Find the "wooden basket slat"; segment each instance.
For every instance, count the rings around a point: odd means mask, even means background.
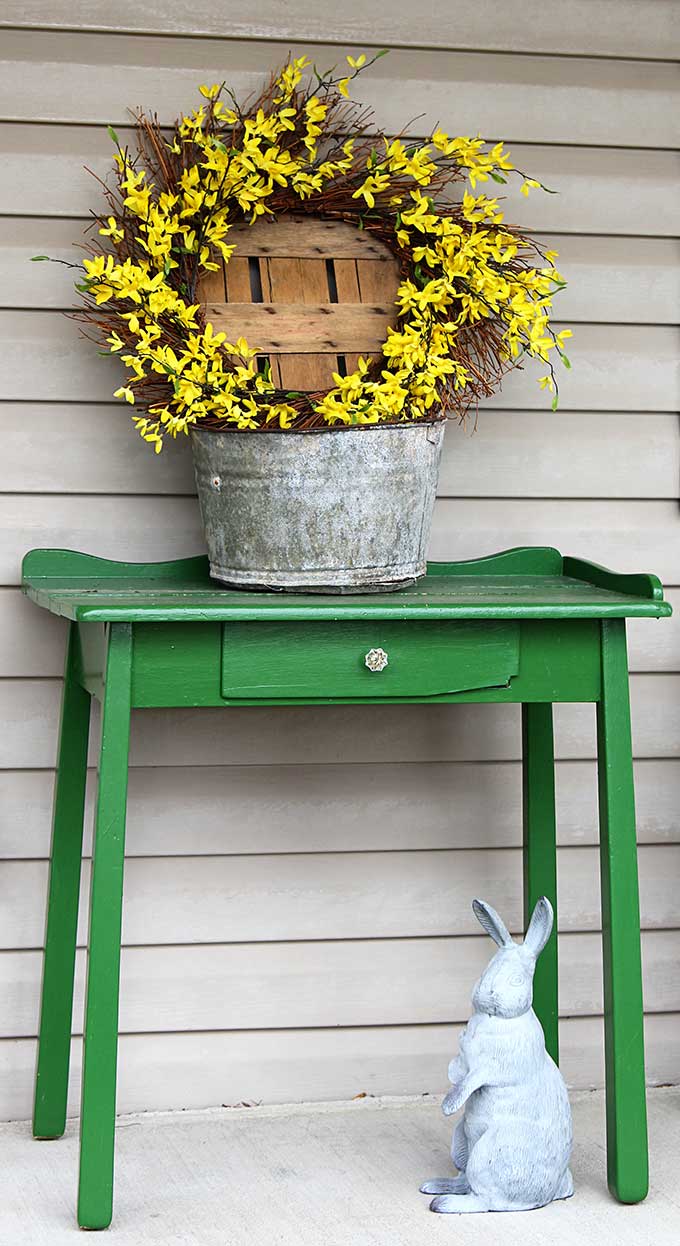
[[[250,302],[252,298],[249,265],[248,259],[233,255],[227,265],[223,265],[226,301],[233,303],[239,303]],[[203,295],[203,282],[201,288],[202,301],[207,303],[215,301]]]
[[[386,336],[387,328],[396,322],[396,310],[389,306],[374,306],[331,304],[323,305],[268,303],[255,304],[208,304],[206,308],[207,317],[216,331],[224,332],[230,341],[241,335],[264,353],[279,353],[282,357],[297,354],[307,357],[317,354],[326,355],[373,351],[381,348]]]
[[[333,263],[338,303],[356,304],[361,302],[357,269],[357,261],[353,259],[335,259]]]
[[[276,220],[262,220],[251,226],[244,223],[231,226],[227,241],[236,246],[236,255],[251,257],[271,256],[314,259],[327,258],[363,258],[381,260],[392,260],[392,254],[382,242],[367,230],[360,230],[346,222],[290,215]]]
[[[338,304],[356,304],[361,302],[356,259],[352,258],[335,258],[333,262]],[[358,353],[345,352],[343,357],[346,375],[356,371],[359,357]]]
[[[199,294],[201,301],[205,303],[210,302],[220,302],[228,298],[225,277],[225,269],[222,263],[216,272],[207,273],[201,278]]]
[[[260,270],[266,267],[268,273],[271,305],[280,309],[288,306],[329,305],[329,288],[325,259],[304,260],[294,257],[271,257],[260,261]],[[330,387],[332,383],[332,373],[337,370],[337,351],[334,358],[329,360],[327,351],[309,352],[302,341],[302,328],[296,328],[287,340],[291,353],[280,353],[278,359],[282,389],[312,391]],[[290,317],[278,310],[273,316],[268,312],[261,312],[262,329],[272,333],[271,321],[288,322]],[[297,324],[298,312],[292,314],[293,325]],[[304,348],[297,353],[294,349],[301,342]],[[272,335],[278,340],[278,326]],[[264,325],[265,316],[269,323]]]
[[[272,302],[271,276],[268,265],[265,260],[258,260],[258,268],[263,301],[268,303]],[[271,353],[262,357],[270,363],[271,375],[272,381],[277,388],[283,388],[281,368],[281,361],[279,355]]]
[[[364,303],[381,303],[385,301],[393,302],[400,279],[399,272],[399,266],[395,258],[391,257],[389,263],[370,259],[362,259],[357,261],[357,271],[359,290],[359,302]]]

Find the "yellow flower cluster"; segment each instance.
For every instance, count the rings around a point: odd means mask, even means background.
[[[357,222],[376,207],[394,223],[394,249],[408,257],[409,276],[398,287],[398,327],[389,330],[380,360],[361,359],[351,376],[334,375],[335,387],[313,405],[317,414],[329,424],[364,424],[420,418],[432,413],[446,389],[463,390],[471,382],[470,362],[456,359],[455,338],[462,330],[489,318],[502,325],[501,351],[509,366],[525,352],[549,363],[549,351],[562,349],[568,330],[556,336],[549,326],[551,295],[564,283],[549,252],[544,267],[526,268],[516,236],[505,228],[497,199],[465,192],[458,216],[437,207],[426,191],[445,163],[464,170],[473,190],[477,182],[502,181],[513,166],[500,143],[487,151],[481,139],[451,138],[439,128],[421,145],[383,139],[384,152],[372,151],[358,163],[351,138],[320,156],[332,90],[346,96],[350,80],[365,66],[365,57],[347,58],[352,73],[342,79],[320,78],[316,94],[297,91],[308,62],[304,56],[290,61],[279,73],[270,105],[247,117],[224,104],[220,85],[200,87],[206,103],[179,121],[168,151],[181,159],[181,172],[171,189],[158,189],[119,145],[116,157],[121,198],[121,213],[109,217],[99,230],[117,249],[85,261],[86,280],[80,288],[98,305],[113,307],[124,327],[107,336],[110,351],[119,354],[129,373],[116,395],[148,412],[134,417],[139,433],[159,451],[165,434],[176,436],[207,416],[246,430],[272,423],[283,428],[294,426],[298,411],[257,366],[258,345],[240,338],[232,344],[203,321],[195,293],[199,277],[230,260],[229,230],[238,219],[253,222],[270,211],[269,200],[282,188],[302,201],[318,195],[323,215],[323,191],[332,183],[351,183]],[[164,402],[143,401],[157,378],[165,382]],[[137,244],[136,259],[125,257],[125,240],[132,234]],[[553,388],[553,372],[540,382]],[[539,183],[525,178],[522,191]]]

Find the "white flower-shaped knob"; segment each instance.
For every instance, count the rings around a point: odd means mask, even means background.
[[[388,664],[388,655],[384,649],[380,648],[372,648],[365,654],[365,665],[371,672],[379,672],[385,669]]]

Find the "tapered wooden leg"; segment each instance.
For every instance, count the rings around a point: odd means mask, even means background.
[[[54,799],[46,926],[33,1123],[33,1134],[40,1138],[55,1138],[63,1135],[66,1118],[82,844],[90,707],[90,696],[77,681],[79,654],[77,624],[71,623],[67,643]]]
[[[544,1030],[547,1050],[557,1063],[559,1056],[558,1022],[557,882],[554,755],[552,704],[535,703],[522,705],[523,755],[523,832],[524,924],[526,929],[537,900],[545,895],[553,906],[555,921],[551,936],[537,963],[534,981],[534,1008]]]
[[[602,693],[598,708],[598,763],[600,830],[600,863],[603,941],[607,1147],[608,1184],[611,1191],[621,1202],[632,1203],[644,1200],[648,1189],[648,1172],[639,904],[633,775],[625,625],[624,620],[602,621]]]
[[[98,792],[93,849],[82,1087],[78,1221],[81,1228],[100,1229],[109,1226],[112,1215],[121,922],[131,689],[132,628],[128,623],[110,625],[102,716]]]

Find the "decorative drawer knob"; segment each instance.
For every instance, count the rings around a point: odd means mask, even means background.
[[[371,672],[381,672],[388,664],[388,656],[385,650],[381,648],[373,648],[365,654],[365,665]]]

